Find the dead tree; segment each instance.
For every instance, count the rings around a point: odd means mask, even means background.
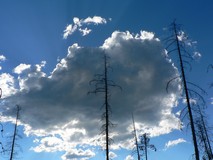
[[[4,153],[4,148],[2,142],[0,140],[1,152],[0,153]],[[0,122],[1,130],[1,134],[3,138],[3,126]],[[0,100],[2,96],[2,89],[0,87]]]
[[[104,70],[103,74],[96,74],[94,79],[90,81],[90,85],[93,84],[95,85],[95,89],[92,91],[88,92],[88,94],[93,93],[98,94],[96,93],[100,93],[104,94],[104,102],[103,106],[105,109],[103,114],[102,115],[101,120],[105,122],[104,123],[101,128],[101,134],[103,134],[105,136],[106,140],[106,160],[109,160],[109,146],[112,140],[110,137],[109,132],[109,128],[115,125],[110,121],[110,117],[112,112],[111,107],[109,103],[110,95],[110,88],[113,87],[117,87],[121,89],[121,87],[116,84],[115,83],[115,82],[109,79],[109,69],[111,69],[110,65],[109,64],[109,58],[104,52]]]
[[[197,132],[197,134],[200,145],[199,145],[202,150],[204,150],[203,158],[204,157],[206,158],[204,159],[212,160],[213,158],[212,148],[211,145],[209,135],[209,130],[207,126],[207,123],[205,119],[204,114],[201,110],[199,106],[198,108],[198,115],[199,115],[196,121],[196,125],[198,129]]]
[[[0,87],[0,100],[2,96],[2,89]]]
[[[145,154],[145,160],[148,160],[148,157],[147,150],[150,149],[154,151],[157,151],[156,147],[152,144],[149,144],[150,140],[150,139],[147,135],[147,133],[144,133],[141,137],[141,143],[139,144],[139,148],[142,152],[143,150]]]
[[[139,148],[137,136],[135,124],[134,117],[133,113],[132,115],[133,127],[133,131],[134,137],[136,148],[137,156],[138,160],[140,160],[140,157]]]
[[[0,141],[1,150],[0,153],[4,153],[5,151],[4,147],[2,142]],[[4,129],[3,131],[3,126],[0,122],[1,130],[1,137],[3,137],[3,133]]]
[[[189,88],[188,85],[191,85],[198,88],[202,90],[201,88],[194,84],[189,82],[187,82],[186,78],[185,69],[186,65],[191,66],[189,62],[190,60],[194,60],[192,56],[186,49],[187,44],[185,42],[183,38],[187,39],[187,37],[181,37],[183,32],[181,32],[180,25],[177,25],[175,21],[171,24],[170,29],[172,31],[172,35],[165,39],[167,44],[166,50],[167,48],[168,52],[168,55],[172,53],[177,53],[178,55],[180,71],[181,71],[181,75],[180,77],[176,77],[169,81],[168,84],[172,82],[174,80],[178,78],[180,78],[182,82],[182,85],[186,101],[187,109],[187,113],[189,117],[189,124],[190,122],[192,136],[194,148],[195,158],[197,160],[200,160],[198,147],[197,140],[195,126],[194,120],[193,113],[190,101],[191,98],[190,95],[194,95],[200,97],[198,93],[198,92],[195,91]]]
[[[14,132],[13,134],[12,143],[10,155],[10,160],[13,160],[14,154],[14,150],[16,142],[15,144],[15,142],[17,138],[17,128],[19,117],[20,106],[18,104],[17,106],[16,121],[15,123]]]
[[[200,144],[199,145],[202,151],[203,148],[204,151],[202,152],[204,152],[202,157],[204,158],[202,159],[211,160],[212,160],[212,156],[211,151],[209,147],[207,142],[207,138],[203,129],[204,129],[201,123],[197,122],[197,124],[196,124],[198,129],[197,130],[198,140],[200,140]]]

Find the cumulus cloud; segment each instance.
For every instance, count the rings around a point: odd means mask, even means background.
[[[107,20],[106,19],[99,16],[95,16],[93,17],[88,17],[85,19],[79,19],[78,17],[74,17],[73,19],[73,23],[75,24],[71,24],[67,25],[66,29],[64,31],[63,38],[66,39],[67,39],[68,36],[73,34],[74,32],[78,30],[82,35],[83,36],[85,36],[89,34],[90,32],[91,34],[92,29],[90,29],[84,26],[88,26],[94,24],[92,25],[106,24],[107,22]]]
[[[168,81],[172,78],[177,76],[178,72],[174,66],[162,56],[165,52],[159,39],[155,37],[153,33],[149,32],[143,31],[135,36],[129,32],[122,32],[116,31],[107,39],[106,39],[102,46],[93,48],[79,46],[78,44],[74,44],[68,48],[68,52],[67,56],[61,59],[48,77],[42,70],[45,65],[45,61],[26,69],[17,71],[18,77],[16,82],[20,88],[16,89],[13,95],[8,96],[4,98],[4,105],[1,106],[3,110],[3,117],[13,116],[13,105],[18,104],[22,107],[21,121],[25,129],[25,134],[38,136],[37,147],[31,148],[38,152],[62,150],[66,151],[62,158],[63,160],[74,159],[78,157],[85,159],[94,156],[94,152],[85,148],[85,146],[101,146],[104,142],[104,138],[100,136],[100,119],[102,112],[101,107],[103,103],[103,95],[87,95],[87,92],[95,88],[89,85],[89,81],[93,79],[95,74],[103,74],[103,52],[110,57],[109,62],[113,70],[109,72],[109,78],[122,87],[122,91],[111,88],[111,92],[110,103],[112,107],[112,115],[110,118],[113,123],[117,124],[115,128],[110,129],[110,135],[116,143],[111,147],[115,149],[124,148],[130,149],[129,143],[132,138],[132,126],[131,113],[134,113],[138,133],[141,134],[145,132],[153,136],[170,133],[173,129],[178,129],[178,118],[172,113],[172,109],[176,106],[180,90],[177,83],[170,86],[170,92],[166,93],[166,86]],[[81,20],[75,18],[74,23],[79,25],[82,24]],[[53,142],[51,137],[56,137]],[[10,78],[14,81],[14,76]]]
[[[15,84],[15,80],[13,76],[12,76],[8,73],[4,73],[0,74],[0,83],[1,93],[2,91],[1,95],[2,97],[0,98],[6,98],[12,96],[10,95],[15,95],[15,94],[18,90],[16,88]]]
[[[176,140],[168,141],[165,145],[165,150],[169,148],[173,147],[181,143],[186,143],[186,140],[182,139],[184,138],[180,138]]]

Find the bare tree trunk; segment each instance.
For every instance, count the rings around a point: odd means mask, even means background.
[[[145,149],[145,154],[146,160],[148,160],[147,149],[147,137],[145,132],[144,137],[145,145],[144,143]]]
[[[198,123],[198,127],[200,131],[201,135],[202,141],[204,144],[205,150],[207,154],[209,160],[212,160],[213,158],[213,156],[210,142],[208,132],[206,126],[206,124],[204,120],[204,117],[201,111],[200,107],[198,108],[200,117],[201,118],[197,121],[199,121]]]
[[[12,143],[11,153],[10,156],[10,160],[13,160],[14,150],[15,143],[17,132],[17,127],[19,116],[20,107],[17,105],[17,110],[16,119],[14,131]]]
[[[148,149],[150,149],[154,151],[156,151],[157,150],[155,146],[154,145],[149,143],[150,141],[150,139],[147,135],[147,133],[144,133],[141,137],[141,142],[140,146],[141,150],[143,150],[145,153],[145,160],[148,160]]]
[[[213,155],[211,146],[208,134],[206,127],[206,126],[203,119],[203,115],[201,115],[201,120],[203,124],[204,133],[205,135],[208,147],[209,151],[208,149],[208,155],[210,155],[210,159],[213,159]]]
[[[117,87],[121,89],[121,87],[117,85],[111,80],[109,80],[108,75],[108,71],[109,65],[107,59],[108,58],[106,54],[104,54],[104,73],[102,74],[96,74],[94,79],[90,81],[90,85],[91,83],[95,83],[95,89],[87,93],[100,93],[104,94],[104,104],[105,110],[103,114],[102,115],[102,119],[104,122],[104,123],[101,128],[102,128],[102,133],[104,133],[106,141],[106,146],[105,144],[106,150],[106,160],[108,160],[110,159],[109,155],[109,151],[110,139],[111,141],[109,134],[109,127],[113,125],[110,121],[109,117],[110,117],[111,108],[109,102],[109,98],[110,94],[109,89],[111,87]]]
[[[108,99],[108,75],[107,60],[106,55],[104,55],[104,75],[105,91],[105,107],[106,121],[105,119],[106,127],[106,160],[109,160],[109,110],[108,106],[109,108]]]
[[[208,146],[207,145],[206,138],[204,134],[203,127],[201,125],[200,123],[198,126],[199,131],[200,129],[201,139],[204,145],[205,150],[205,154],[206,153],[209,160],[211,160],[211,156],[209,152]]]
[[[190,119],[190,123],[192,135],[194,147],[195,155],[196,160],[197,160],[201,159],[199,157],[199,152],[197,142],[195,131],[194,122],[192,113],[191,109],[190,100],[189,98],[187,85],[185,75],[183,64],[181,53],[180,46],[178,38],[178,36],[175,21],[174,23],[174,29],[176,41],[177,48],[180,61],[180,65],[182,76],[183,83],[184,87],[184,90],[186,98],[187,105],[189,118]]]
[[[133,126],[134,132],[135,141],[137,154],[138,160],[140,160],[140,156],[139,152],[138,143],[136,131],[134,117],[132,113]]]

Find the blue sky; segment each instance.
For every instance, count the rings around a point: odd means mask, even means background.
[[[165,46],[162,40],[170,34],[164,29],[175,19],[183,25],[184,32],[196,43],[193,50],[202,54],[200,59],[192,62],[192,71],[186,72],[188,80],[193,82],[205,89],[208,94],[205,98],[208,108],[206,109],[209,125],[213,124],[211,99],[213,93],[213,89],[208,87],[212,80],[213,69],[207,72],[208,65],[212,63],[212,49],[213,23],[211,19],[213,15],[213,4],[211,0],[197,1],[173,1],[169,0],[157,1],[133,0],[111,1],[94,0],[90,1],[82,0],[22,0],[18,1],[12,0],[0,0],[0,78],[0,83],[3,93],[1,101],[1,120],[4,127],[4,135],[1,139],[5,145],[9,141],[6,137],[12,136],[15,114],[15,104],[21,105],[19,132],[23,137],[16,142],[21,146],[22,153],[19,149],[17,158],[25,160],[80,160],[86,159],[97,160],[104,159],[104,151],[99,147],[102,142],[99,134],[101,125],[100,118],[103,111],[100,108],[102,104],[102,95],[86,95],[93,88],[88,84],[94,74],[102,72],[102,54],[103,48],[111,58],[110,63],[114,70],[109,74],[115,82],[122,86],[123,90],[112,90],[112,96],[110,102],[112,106],[112,121],[118,125],[111,130],[114,140],[110,150],[113,160],[129,160],[136,159],[136,155],[132,154],[132,144],[134,144],[132,135],[131,112],[135,114],[136,127],[139,135],[149,131],[151,138],[151,143],[155,144],[157,152],[149,151],[149,159],[154,160],[171,159],[175,160],[192,158],[193,147],[189,128],[184,127],[182,132],[178,127],[178,117],[176,113],[183,108],[179,95],[178,84],[174,84],[168,94],[165,90],[166,82],[179,72],[161,55]],[[176,67],[179,64],[173,55],[172,57]],[[8,155],[2,155],[6,160]],[[184,120],[185,127],[188,120]]]

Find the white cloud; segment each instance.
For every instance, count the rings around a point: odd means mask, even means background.
[[[76,149],[77,146],[99,146],[104,143],[104,138],[99,136],[100,130],[100,119],[102,112],[100,109],[103,103],[102,95],[87,95],[87,92],[95,88],[89,85],[89,81],[93,79],[95,73],[103,73],[103,52],[110,56],[110,64],[114,71],[109,73],[109,77],[122,87],[122,91],[115,89],[111,89],[111,94],[110,103],[112,107],[112,114],[111,121],[118,125],[109,132],[116,143],[111,147],[115,149],[124,148],[130,149],[130,141],[132,138],[132,122],[130,113],[134,112],[135,121],[140,128],[138,128],[138,133],[148,132],[153,136],[170,133],[173,129],[178,129],[178,118],[172,113],[172,109],[176,106],[178,97],[180,91],[177,83],[172,84],[168,94],[166,91],[167,82],[178,74],[177,69],[162,56],[163,48],[160,41],[150,32],[141,32],[141,35],[135,36],[129,32],[122,32],[116,31],[107,39],[102,46],[93,48],[85,47],[81,47],[75,44],[69,47],[67,56],[60,60],[53,71],[48,77],[42,70],[46,62],[33,66],[25,72],[19,71],[22,73],[17,80],[21,90],[14,95],[4,99],[5,105],[1,105],[3,117],[13,116],[12,112],[14,104],[19,104],[22,108],[22,123],[25,127],[25,133],[28,135],[34,135],[38,136],[39,141],[37,145],[41,151],[50,151],[63,150],[67,153],[61,158],[66,159],[79,157],[83,159],[94,155],[93,151],[88,150],[84,148]],[[57,137],[54,141],[54,144],[50,143],[50,136]],[[80,23],[76,18],[74,23]],[[63,147],[58,142],[62,141]],[[38,151],[37,146],[33,150]],[[6,110],[5,106],[8,106]]]
[[[5,61],[6,59],[7,58],[3,55],[0,55],[0,61]]]
[[[74,33],[77,29],[77,25],[74,25],[71,24],[67,25],[66,29],[64,31],[63,38],[66,39],[67,39],[68,36]]]
[[[154,37],[154,33],[145,31],[141,31],[141,36],[139,37],[143,40],[144,39],[153,39]]]
[[[82,34],[82,36],[85,36],[89,34],[92,30],[87,28],[81,29],[80,27],[79,30]]]
[[[73,23],[75,24],[71,24],[67,25],[66,29],[64,31],[63,38],[66,39],[67,39],[68,36],[73,34],[74,32],[78,30],[81,34],[82,32],[82,36],[85,36],[89,34],[90,32],[91,34],[92,29],[90,29],[86,27],[82,28],[83,26],[87,26],[93,24],[93,25],[106,24],[107,22],[107,20],[106,19],[99,16],[96,16],[92,17],[88,17],[85,19],[79,19],[78,17],[74,17],[73,19]]]
[[[109,152],[109,155],[110,159],[113,159],[117,157],[117,155],[113,152]]]
[[[30,148],[36,152],[44,152],[42,151],[48,152],[63,151],[64,149],[63,145],[63,141],[59,138],[55,137],[46,137],[41,140],[40,141],[37,139],[36,143],[40,143],[40,145],[34,148]]]
[[[168,141],[165,145],[165,150],[169,148],[173,147],[181,143],[186,143],[186,140],[182,139],[184,138],[180,138],[176,140]]]
[[[93,157],[94,155],[95,157],[95,153],[92,151],[88,149],[86,150],[78,149],[74,149],[72,150],[69,152],[68,152],[62,156],[62,160],[87,160]]]
[[[129,155],[124,159],[127,160],[134,160],[134,158],[130,155]]]
[[[95,16],[93,17],[89,17],[85,19],[80,20],[83,22],[81,23],[90,24],[97,24],[95,25],[102,24],[106,24],[107,23],[106,19],[99,16]]]
[[[1,62],[6,60],[6,57],[4,55],[0,55],[0,64]],[[0,66],[0,70],[2,70],[2,66]]]
[[[18,65],[18,66],[14,68],[14,73],[19,74],[20,74],[25,70],[30,69],[31,65],[29,64],[22,64]]]
[[[202,56],[201,53],[197,52],[194,52],[193,57],[195,60],[199,60]]]
[[[41,72],[41,69],[45,67],[46,63],[46,61],[41,61],[41,64],[36,64],[35,66],[38,72]]]
[[[73,20],[74,24],[78,26],[81,26],[81,23],[79,18],[78,17],[74,17]]]
[[[11,75],[7,73],[3,73],[1,74],[0,75],[0,87],[2,92],[1,94],[1,98],[5,98],[10,97],[10,96],[15,94],[18,90],[16,89],[14,77]]]

